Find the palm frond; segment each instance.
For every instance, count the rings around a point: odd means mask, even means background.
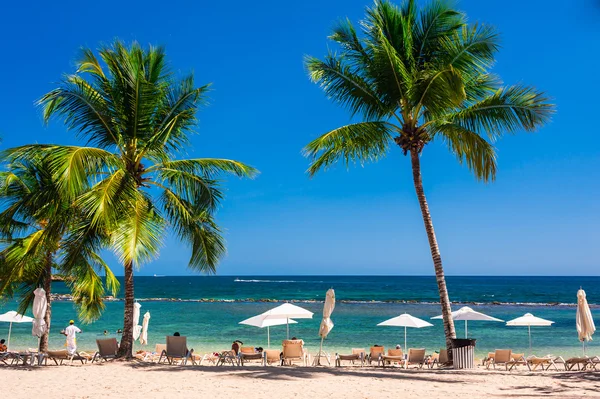
[[[330,53],[323,61],[311,56],[305,57],[305,64],[309,72],[310,79],[315,83],[319,84],[328,97],[339,103],[350,110],[353,115],[359,114],[368,120],[379,118],[386,114],[387,112],[381,99],[377,96],[375,88],[366,80],[357,73],[352,71],[351,67],[344,64],[343,58]]]
[[[496,92],[465,108],[448,115],[447,119],[463,126],[467,129],[480,134],[487,134],[491,140],[496,140],[503,132],[513,133],[519,130],[532,131],[549,121],[554,111],[554,107],[544,93],[538,91],[531,87],[517,85],[498,89]]]
[[[389,147],[393,128],[390,124],[383,122],[363,122],[344,126],[333,130],[308,144],[304,149],[305,156],[311,159],[311,164],[308,170],[309,175],[313,176],[319,170],[328,168],[341,159],[347,166],[352,163],[358,163],[362,165],[366,162],[375,161],[385,155]]]
[[[496,161],[496,156],[494,147],[478,134],[463,127],[457,124],[449,123],[445,123],[435,127],[436,135],[441,137],[447,144],[451,152],[456,156],[460,163],[465,162],[467,166],[474,174],[476,178],[485,182],[495,179],[497,166]]]

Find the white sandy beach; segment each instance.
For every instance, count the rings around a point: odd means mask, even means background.
[[[0,367],[0,375],[3,381],[2,398],[42,396],[49,399],[56,398],[174,398],[220,397],[229,398],[314,398],[318,397],[345,398],[439,397],[450,398],[483,397],[543,397],[550,396],[562,398],[591,397],[600,397],[600,372],[539,372],[515,371],[511,372],[476,369],[471,371],[447,370],[407,370],[349,367],[338,369],[330,367],[315,368],[307,367],[272,367],[250,366],[242,368],[206,366],[169,366],[135,361],[85,365],[34,367]]]

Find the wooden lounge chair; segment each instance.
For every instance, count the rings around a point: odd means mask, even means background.
[[[566,371],[572,371],[576,366],[578,371],[583,371],[589,367],[594,368],[593,363],[589,357],[574,357],[566,360],[561,358],[560,363],[563,363]]]
[[[531,371],[535,371],[539,367],[543,371],[545,371],[552,367],[558,372],[558,368],[555,362],[555,358],[550,356],[540,357],[534,356],[536,355],[531,355],[525,359],[527,364],[528,369]]]
[[[264,363],[264,356],[262,352],[257,352],[254,347],[241,347],[239,352],[238,355],[240,360],[240,364],[243,366],[245,363],[253,360],[257,360],[261,362],[262,363]]]
[[[502,349],[503,350],[496,350],[492,358],[488,357],[486,368],[489,369],[491,364],[495,370],[497,365],[504,365],[507,371],[511,370],[514,366],[516,362],[513,360],[512,351],[511,349],[506,350]]]
[[[170,364],[176,363],[177,360],[181,360],[182,365],[186,365],[188,360],[191,360],[194,365],[195,361],[193,355],[193,349],[187,349],[187,337],[183,336],[166,336],[166,348],[162,351],[158,362],[160,363],[163,357],[166,358],[167,362]]]
[[[385,354],[385,350],[383,346],[374,346],[370,348],[370,352],[367,358],[369,365],[374,361],[378,361],[377,362],[378,367],[381,361],[381,356]]]
[[[116,338],[108,338],[104,339],[96,339],[98,350],[92,359],[93,364],[96,360],[103,361],[101,360],[107,361],[110,359],[116,359],[117,356],[118,346]]]
[[[291,365],[295,361],[301,361],[305,367],[310,363],[309,357],[304,348],[304,342],[301,340],[283,340],[282,345],[283,349],[282,360],[282,365]]]
[[[361,360],[360,361],[361,366],[365,365],[364,364],[366,352],[364,348],[352,348],[352,354],[348,355],[341,355],[336,353],[335,363],[336,367],[341,367],[341,361],[350,361],[353,365],[355,361]]]
[[[394,362],[398,362],[399,364],[403,364],[405,360],[404,361],[404,357],[402,349],[389,349],[387,355],[381,355],[380,358],[382,367],[385,367],[386,363],[390,365]]]
[[[437,365],[438,368],[445,366],[449,364],[448,352],[447,349],[440,349],[440,351],[441,352],[433,354],[429,360],[429,367],[432,368]]]
[[[218,359],[216,365],[217,366],[222,366],[228,364],[232,366],[239,366],[240,364],[240,357],[236,354],[235,350],[227,350],[220,352],[218,355]]]
[[[423,348],[419,349],[410,348],[408,354],[408,356],[405,362],[404,361],[405,368],[409,368],[407,367],[412,364],[417,365],[419,369],[422,368],[426,361],[425,351],[427,351]]]
[[[78,353],[70,354],[66,349],[57,350],[53,351],[49,350],[43,355],[44,362],[47,366],[48,359],[52,360],[57,365],[62,365],[64,360],[68,360],[71,364],[75,360],[79,360],[83,364],[88,360],[86,357],[82,356]]]
[[[278,350],[274,350],[266,349],[268,350],[264,350],[264,364],[265,366],[270,365],[277,364],[277,365],[281,363],[281,352]]]
[[[519,365],[527,366],[527,361],[524,353],[519,353],[517,354],[513,353],[511,354],[512,360],[509,370],[511,370]]]

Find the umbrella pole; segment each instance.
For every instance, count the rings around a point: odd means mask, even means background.
[[[9,327],[8,341],[7,346],[7,350],[10,349],[10,341],[12,326],[12,322],[10,322]]]
[[[320,349],[318,355],[317,359],[317,363],[315,364],[320,365],[320,360],[322,352],[322,348],[324,337],[321,337]]]
[[[289,341],[289,318],[286,318],[286,322],[287,334],[287,338]]]
[[[468,338],[468,322],[469,321],[465,320],[465,338]]]
[[[270,328],[268,325],[267,329],[268,333],[268,347],[270,350]]]
[[[531,329],[529,324],[528,326],[529,342],[529,348],[530,352],[532,351],[532,347],[531,334]]]
[[[407,328],[405,325],[404,338],[405,338],[404,341],[405,345],[404,346],[404,352],[405,350],[407,354],[408,353],[407,350],[408,352],[407,345]]]

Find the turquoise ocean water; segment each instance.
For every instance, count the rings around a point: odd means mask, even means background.
[[[435,280],[432,276],[209,276],[166,277],[135,277],[136,297],[142,305],[142,316],[148,310],[151,314],[149,333],[150,349],[156,343],[164,342],[164,337],[177,331],[188,337],[189,346],[200,352],[227,349],[235,338],[253,346],[267,347],[267,330],[237,324],[242,320],[270,309],[282,301],[291,301],[315,313],[313,319],[298,320],[298,324],[290,325],[290,334],[303,339],[311,351],[317,352],[319,344],[318,329],[321,317],[323,299],[328,288],[335,288],[337,303],[332,319],[336,325],[324,343],[329,352],[346,351],[353,347],[366,347],[375,344],[391,347],[404,342],[404,329],[392,327],[377,327],[377,323],[405,312],[432,322],[433,327],[408,330],[408,347],[426,347],[430,351],[438,350],[444,344],[442,320],[428,320],[440,313]],[[575,327],[576,293],[581,285],[586,291],[597,326],[600,320],[600,277],[446,277],[454,311],[464,304],[505,321],[529,313],[555,321],[551,327],[532,327],[533,353],[570,356],[580,354],[582,350]],[[504,323],[488,322],[469,322],[469,337],[477,338],[477,352],[479,356],[496,348],[508,348],[529,353],[527,327],[507,327]],[[116,330],[122,327],[123,301],[107,302],[105,314],[89,326],[78,322],[83,331],[78,340],[78,348],[92,350],[105,329],[118,338]],[[76,319],[77,312],[70,301],[54,301],[50,344],[51,348],[62,348],[65,338],[58,333],[72,319]],[[35,347],[37,340],[31,336],[31,324],[13,324],[11,349]],[[285,326],[271,328],[271,346],[275,348],[286,335]],[[587,345],[589,354],[600,354],[600,332],[598,338]],[[0,305],[0,313],[16,308],[16,302],[10,301]],[[67,293],[63,283],[54,283],[53,292]],[[0,338],[8,334],[8,324],[0,322]],[[456,322],[458,337],[464,336],[464,322]],[[136,342],[136,349],[143,348]]]

